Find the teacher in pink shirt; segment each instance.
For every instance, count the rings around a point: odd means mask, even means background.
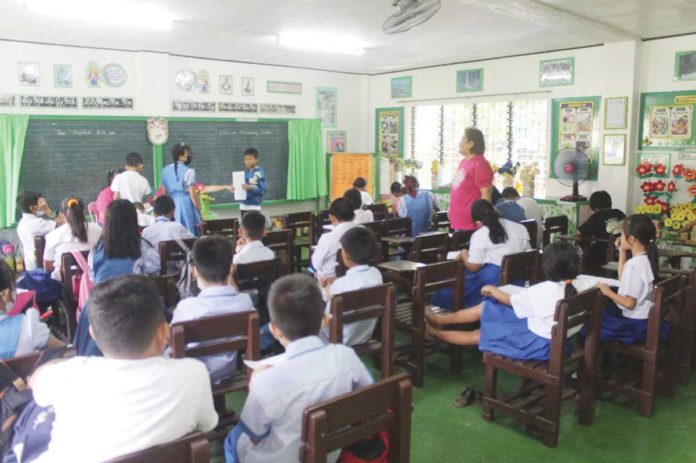
[[[449,210],[449,217],[452,228],[456,230],[472,230],[477,228],[471,216],[471,208],[473,203],[481,198],[491,202],[493,173],[489,163],[484,156],[485,144],[482,132],[474,127],[466,128],[459,145],[459,152],[464,158],[459,165],[451,186]]]

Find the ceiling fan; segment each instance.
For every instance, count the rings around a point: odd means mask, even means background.
[[[393,4],[398,11],[385,20],[383,24],[383,31],[388,34],[395,34],[408,31],[425,22],[440,10],[441,4],[441,0],[394,0]]]

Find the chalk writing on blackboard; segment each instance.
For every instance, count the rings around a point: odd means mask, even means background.
[[[133,98],[123,97],[82,97],[82,109],[103,109],[107,108],[122,109],[131,109],[134,107]]]
[[[254,113],[258,113],[258,104],[243,103],[239,103],[219,102],[218,107],[219,111],[224,112],[233,112]]]
[[[212,102],[191,101],[181,100],[172,100],[172,110],[177,111],[187,111],[210,112],[215,112],[216,108],[216,103]]]
[[[77,97],[59,96],[39,96],[21,95],[20,104],[23,107],[39,107],[62,108],[78,108],[78,101]]]

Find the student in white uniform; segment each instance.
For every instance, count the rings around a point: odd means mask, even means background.
[[[53,406],[55,417],[47,450],[35,461],[84,463],[102,461],[170,442],[195,431],[208,432],[216,426],[218,419],[213,403],[210,380],[204,365],[196,359],[168,359],[161,355],[168,342],[169,328],[163,313],[160,296],[153,281],[144,276],[128,275],[107,280],[97,285],[91,293],[89,302],[91,329],[104,357],[77,357],[40,367],[30,380],[35,402],[42,407]]]
[[[368,266],[374,255],[375,236],[372,231],[364,227],[358,226],[347,231],[340,240],[341,248],[341,257],[344,264],[348,269],[345,276],[336,279],[329,288],[331,297],[346,292],[382,285],[383,281],[381,272],[377,268]],[[343,329],[343,344],[350,346],[364,343],[372,337],[377,319],[363,320],[345,325]],[[330,316],[330,301],[325,309]]]
[[[140,202],[145,198],[145,202],[152,203],[152,190],[148,181],[145,177],[140,174],[143,169],[143,157],[138,153],[132,152],[127,154],[126,159],[125,171],[115,176],[111,185],[111,189],[114,193],[114,199],[126,199],[133,203]]]
[[[331,204],[329,210],[329,218],[333,227],[331,231],[322,235],[319,240],[311,258],[312,267],[316,273],[317,279],[322,287],[328,287],[335,279],[336,255],[340,247],[340,239],[347,230],[355,226],[353,222],[354,216],[353,206],[349,201],[343,198],[337,198]]]
[[[604,309],[601,322],[600,337],[601,342],[617,341],[625,344],[633,344],[645,342],[649,315],[653,305],[651,298],[658,269],[658,252],[655,244],[656,230],[652,221],[646,215],[632,215],[623,223],[619,246],[619,274],[620,284],[617,293],[610,289],[606,284],[600,283],[599,287],[603,294],[611,300],[612,304]],[[661,336],[666,334],[666,325],[662,325]],[[627,251],[632,252],[632,257],[627,259]]]
[[[536,201],[530,197],[521,197],[515,201],[524,211],[526,218],[535,220],[537,224],[537,248],[541,248],[543,240],[543,212]]]
[[[59,222],[48,219],[52,214],[51,210],[41,194],[33,191],[25,191],[20,194],[17,199],[18,208],[22,211],[22,216],[17,226],[17,233],[22,246],[22,252],[26,270],[33,270],[37,268],[35,253],[34,237],[39,236],[44,236],[55,229]]]
[[[33,308],[26,309],[23,313],[11,316],[7,315],[12,309],[16,299],[15,275],[5,262],[0,259],[0,359],[8,359],[16,356],[20,356],[48,348],[58,347],[64,344],[51,335],[49,328],[41,321],[39,312]]]
[[[44,269],[51,274],[53,279],[61,280],[61,258],[63,254],[75,251],[91,251],[101,236],[102,228],[94,223],[86,223],[84,204],[80,198],[72,197],[64,200],[61,206],[61,213],[67,222],[46,235],[46,245],[44,251]]]
[[[481,294],[481,288],[486,285],[496,285],[499,280],[503,258],[507,255],[523,252],[531,249],[527,229],[522,225],[502,218],[490,202],[486,200],[478,200],[473,203],[471,210],[473,221],[481,227],[473,233],[468,250],[462,250],[457,259],[463,261],[466,267],[466,281],[464,295],[464,307],[470,307],[482,302],[484,298]],[[452,310],[453,306],[452,289],[443,289],[435,292],[431,300],[432,305]]]
[[[201,291],[198,296],[184,299],[179,302],[173,313],[172,324],[183,321],[192,320],[204,317],[248,311],[254,309],[251,299],[247,294],[237,292],[233,285],[229,285],[232,260],[232,251],[231,244],[228,239],[218,236],[206,236],[197,240],[193,248],[193,271]],[[216,384],[232,376],[235,371],[237,352],[233,351],[227,353],[208,356],[200,358],[206,365],[211,376],[211,381]]]
[[[264,215],[257,211],[249,210],[243,215],[241,221],[240,239],[236,242],[236,251],[233,260],[234,265],[242,264],[246,264],[263,261],[271,260],[275,258],[275,253],[269,248],[265,246],[261,240],[266,232],[266,220]]]
[[[269,302],[272,333],[285,348],[285,361],[272,367],[255,371],[239,422],[224,441],[226,463],[247,462],[263,463],[298,462],[303,412],[308,407],[373,383],[371,375],[352,349],[343,345],[324,343],[318,336],[327,319],[320,289],[316,282],[304,275],[295,274],[283,277],[274,283],[269,294]],[[328,461],[334,462],[338,456],[338,452],[334,452]]]
[[[365,206],[374,204],[374,200],[366,190],[367,182],[363,177],[357,177],[353,184],[353,188],[358,189],[361,195],[362,205]]]
[[[174,217],[175,205],[173,199],[167,195],[163,195],[154,200],[154,212],[155,218],[154,223],[146,227],[142,233],[143,238],[151,243],[156,250],[161,241],[179,240],[196,238],[181,224],[174,221]]]
[[[372,211],[363,209],[363,205],[361,196],[359,190],[354,188],[345,191],[343,197],[351,203],[353,207],[355,216],[353,222],[356,226],[364,223],[373,222],[374,220],[374,216]]]

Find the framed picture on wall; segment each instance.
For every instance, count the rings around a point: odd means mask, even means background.
[[[233,76],[229,75],[219,75],[219,93],[222,95],[233,95]]]
[[[625,156],[626,134],[605,134],[603,140],[603,150],[602,165],[608,165],[621,166],[625,164]]]
[[[539,72],[539,83],[540,87],[546,87],[570,85],[574,85],[574,60],[573,56],[568,58],[564,58],[540,61]]]
[[[346,152],[347,140],[346,131],[336,131],[330,130],[327,133],[328,142],[327,145],[329,153],[339,153]]]
[[[40,69],[38,63],[26,62],[19,62],[18,65],[19,83],[23,86],[40,86]]]
[[[604,115],[604,129],[610,130],[621,129],[627,129],[627,111],[628,97],[617,97],[615,98],[605,98]]]
[[[675,66],[674,77],[676,81],[681,81],[696,80],[696,49],[691,51],[687,51],[677,52],[675,55]]]
[[[254,96],[254,79],[250,77],[242,77],[241,80],[241,92],[242,96]]]
[[[403,123],[404,125],[404,111],[403,107],[397,107],[393,108],[380,108],[376,109],[376,151],[380,156],[392,158],[403,158],[404,148],[403,144],[404,136]]]
[[[72,88],[73,84],[72,66],[64,64],[53,64],[54,76],[54,86],[60,88]]]
[[[316,104],[317,116],[321,121],[321,125],[325,127],[335,127],[337,124],[337,89],[332,87],[316,87]]]
[[[412,95],[412,76],[405,76],[403,77],[396,77],[391,79],[391,98],[410,98]]]
[[[467,92],[483,91],[483,80],[484,70],[481,68],[478,69],[462,70],[457,71],[457,84],[456,93]]]

